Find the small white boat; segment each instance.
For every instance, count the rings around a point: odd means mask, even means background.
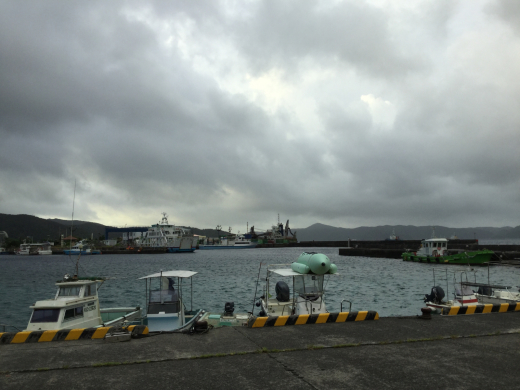
[[[206,239],[204,244],[199,244],[199,249],[205,250],[212,249],[249,249],[254,248],[258,245],[250,240],[250,235],[242,235],[238,234],[233,238],[221,238],[220,242],[216,243],[210,241]]]
[[[395,233],[395,229],[393,229],[392,234],[389,236],[390,237],[385,240],[388,241],[400,241],[399,235],[398,237]]]
[[[33,311],[27,327],[26,331],[51,330],[70,329],[122,325],[126,322],[138,319],[141,315],[141,309],[137,307],[109,308],[101,309],[99,304],[98,291],[98,284],[103,283],[103,279],[88,278],[80,279],[66,275],[62,281],[56,283],[58,289],[54,299],[38,301],[31,307]]]
[[[69,249],[65,249],[63,252],[67,255],[77,255],[81,254],[82,255],[86,255],[91,254],[91,248],[87,245],[80,241]]]
[[[263,294],[260,298],[261,311],[259,316],[274,316],[295,315],[328,313],[324,299],[325,290],[324,285],[325,276],[336,275],[337,267],[323,254],[310,252],[301,254],[296,262],[289,265],[285,264],[277,265],[269,265],[267,269],[266,285]],[[274,286],[274,292],[272,278],[292,278],[292,295],[290,286],[284,281],[278,281]]]
[[[424,297],[424,301],[428,307],[430,307],[434,313],[441,313],[443,309],[447,308],[465,306],[474,306],[482,303],[476,294],[468,285],[468,281],[467,277],[468,271],[448,271],[447,269],[443,271],[437,270],[434,267],[433,271],[434,287],[432,287],[430,294],[426,294]],[[453,277],[452,288],[453,299],[444,300],[445,296],[449,296],[449,281],[451,275]],[[443,288],[438,285],[437,280],[442,279],[441,274],[445,275],[444,281],[446,281],[446,294]],[[465,276],[465,282],[463,279]]]
[[[463,282],[463,286],[464,285],[470,288],[476,288],[478,289],[475,293],[480,303],[489,304],[516,303],[520,302],[520,287],[507,286],[501,285],[493,285],[489,283],[489,274],[488,276],[488,284],[473,282]]]
[[[9,254],[4,247],[0,247],[0,255],[5,255]]]
[[[65,255],[87,255],[102,254],[100,250],[93,249],[89,244],[82,241],[80,241],[69,249],[66,249],[63,251]]]
[[[193,282],[192,277],[198,273],[191,271],[174,270],[170,271],[163,271],[139,278],[146,280],[146,300],[147,304],[145,316],[139,320],[138,324],[147,325],[150,332],[170,332],[174,331],[179,332],[189,329],[203,314],[203,310],[193,310]],[[190,310],[184,309],[187,302],[184,298],[184,294],[190,291]]]

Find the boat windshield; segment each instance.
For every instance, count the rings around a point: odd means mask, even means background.
[[[30,321],[32,323],[55,322],[57,322],[59,317],[60,311],[60,309],[34,309],[33,314]]]
[[[468,286],[464,285],[462,286],[459,284],[457,284],[453,287],[455,287],[455,291],[457,295],[465,295],[465,296],[474,294],[473,290]]]
[[[302,297],[307,299],[318,298],[323,292],[323,285],[324,275],[312,275],[307,274],[303,275],[294,277],[295,291]]]
[[[60,287],[58,296],[79,296],[81,287],[79,286],[66,286],[64,287]]]
[[[154,290],[150,289],[149,294],[148,314],[157,314],[162,312],[169,313],[177,313],[180,309],[179,294],[175,284],[174,278],[165,277],[161,277],[160,288]]]

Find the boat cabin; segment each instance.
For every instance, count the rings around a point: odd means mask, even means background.
[[[433,238],[429,239],[421,240],[421,246],[416,253],[417,256],[430,256],[434,257],[441,256],[445,255],[447,251],[447,247],[448,239],[444,238]]]
[[[55,283],[58,289],[54,299],[38,301],[30,307],[33,311],[26,330],[28,331],[47,330],[82,328],[95,327],[103,324],[101,316],[97,291],[98,282],[104,282],[101,280],[64,280],[66,281]]]
[[[147,304],[145,325],[147,325],[150,332],[167,331],[172,331],[182,328],[194,318],[194,313],[192,309],[193,301],[193,290],[192,277],[198,273],[190,271],[161,271],[161,272],[138,278],[146,280],[146,300]],[[184,310],[183,290],[190,290],[191,300],[190,311]]]

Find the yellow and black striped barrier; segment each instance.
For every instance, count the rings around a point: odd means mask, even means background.
[[[111,327],[86,328],[82,329],[66,329],[58,330],[36,331],[8,332],[0,333],[0,344],[36,343],[44,342],[57,341],[83,340],[90,339],[104,339],[107,334],[117,331],[122,331],[130,333],[132,337],[144,336],[148,334],[148,327],[143,325],[129,325],[131,326],[121,328]]]
[[[476,314],[499,313],[503,313],[507,312],[520,311],[520,303],[503,303],[501,304],[482,304],[467,306],[459,306],[448,308],[442,308],[442,315],[469,315]]]
[[[333,323],[337,323],[355,321],[379,320],[379,314],[375,311],[359,311],[357,312],[322,313],[321,314],[299,315],[278,316],[260,317],[253,317],[248,320],[248,328],[296,325]]]

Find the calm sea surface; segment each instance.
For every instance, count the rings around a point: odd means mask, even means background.
[[[222,312],[226,301],[235,301],[235,312],[244,312],[252,310],[259,267],[262,262],[257,298],[264,284],[267,264],[286,264],[296,260],[303,248],[279,248],[275,249],[204,250],[183,254],[128,255],[107,255],[81,256],[80,276],[103,276],[109,278],[99,290],[101,307],[138,306],[145,307],[145,282],[137,278],[163,270],[188,270],[199,272],[194,277],[194,308],[202,308],[212,312]],[[326,254],[338,267],[338,275],[327,276],[325,301],[329,311],[339,311],[342,299],[352,300],[352,310],[377,310],[381,316],[403,316],[420,314],[420,308],[424,306],[422,298],[433,286],[433,268],[444,272],[445,266],[432,264],[404,262],[400,260],[338,256],[338,248],[304,248],[308,251],[314,251]],[[31,311],[28,307],[38,300],[53,298],[56,291],[54,283],[67,273],[73,274],[75,258],[64,255],[45,256],[0,256],[0,324],[9,324],[25,330]],[[497,266],[490,269],[490,283],[516,286],[520,284],[520,268]],[[468,267],[449,266],[448,271],[466,270],[470,281],[487,282],[488,268],[475,266],[471,272]],[[436,284],[445,288],[446,282],[437,280]]]

